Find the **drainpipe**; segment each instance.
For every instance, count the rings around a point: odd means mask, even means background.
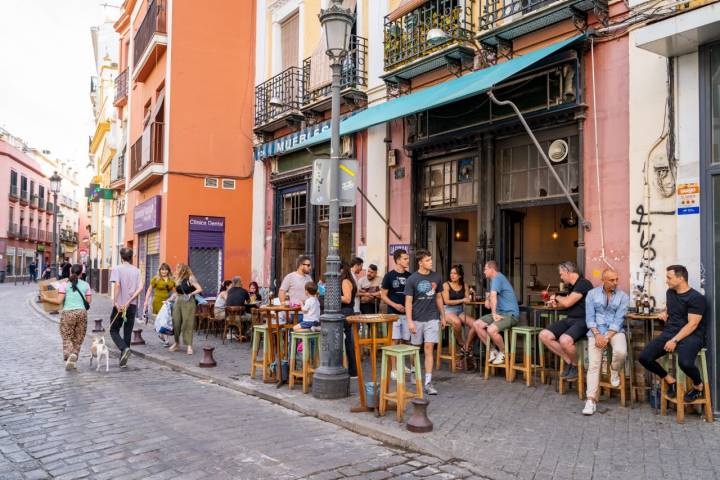
[[[578,163],[578,207],[583,211],[584,181],[584,128],[585,114],[582,112],[576,115],[578,130],[578,150],[579,154]],[[579,221],[577,226],[578,234],[577,263],[579,271],[585,273],[585,239],[584,241],[585,228],[584,223]]]

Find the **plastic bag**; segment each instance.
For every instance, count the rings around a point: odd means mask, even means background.
[[[160,309],[155,319],[154,327],[157,332],[163,334],[173,334],[173,328],[172,317],[169,305],[165,302]]]

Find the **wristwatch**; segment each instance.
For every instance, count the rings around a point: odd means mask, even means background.
[[[671,341],[676,344],[678,343],[678,339],[675,337],[674,337],[669,341]]]

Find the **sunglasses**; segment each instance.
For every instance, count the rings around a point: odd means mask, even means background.
[[[312,265],[309,263],[303,263],[302,266],[310,267]]]

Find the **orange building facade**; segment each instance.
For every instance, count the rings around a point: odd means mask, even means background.
[[[147,281],[156,273],[160,263],[168,262],[174,270],[177,263],[189,263],[207,294],[215,294],[222,279],[237,275],[250,279],[252,188],[252,149],[254,58],[254,16],[252,3],[224,0],[201,6],[193,2],[166,0],[126,0],[114,29],[120,34],[120,73],[116,80],[115,104],[125,140],[119,149],[118,176],[109,185],[120,200],[117,214],[123,214],[123,242],[135,250],[134,263],[141,268]]]

